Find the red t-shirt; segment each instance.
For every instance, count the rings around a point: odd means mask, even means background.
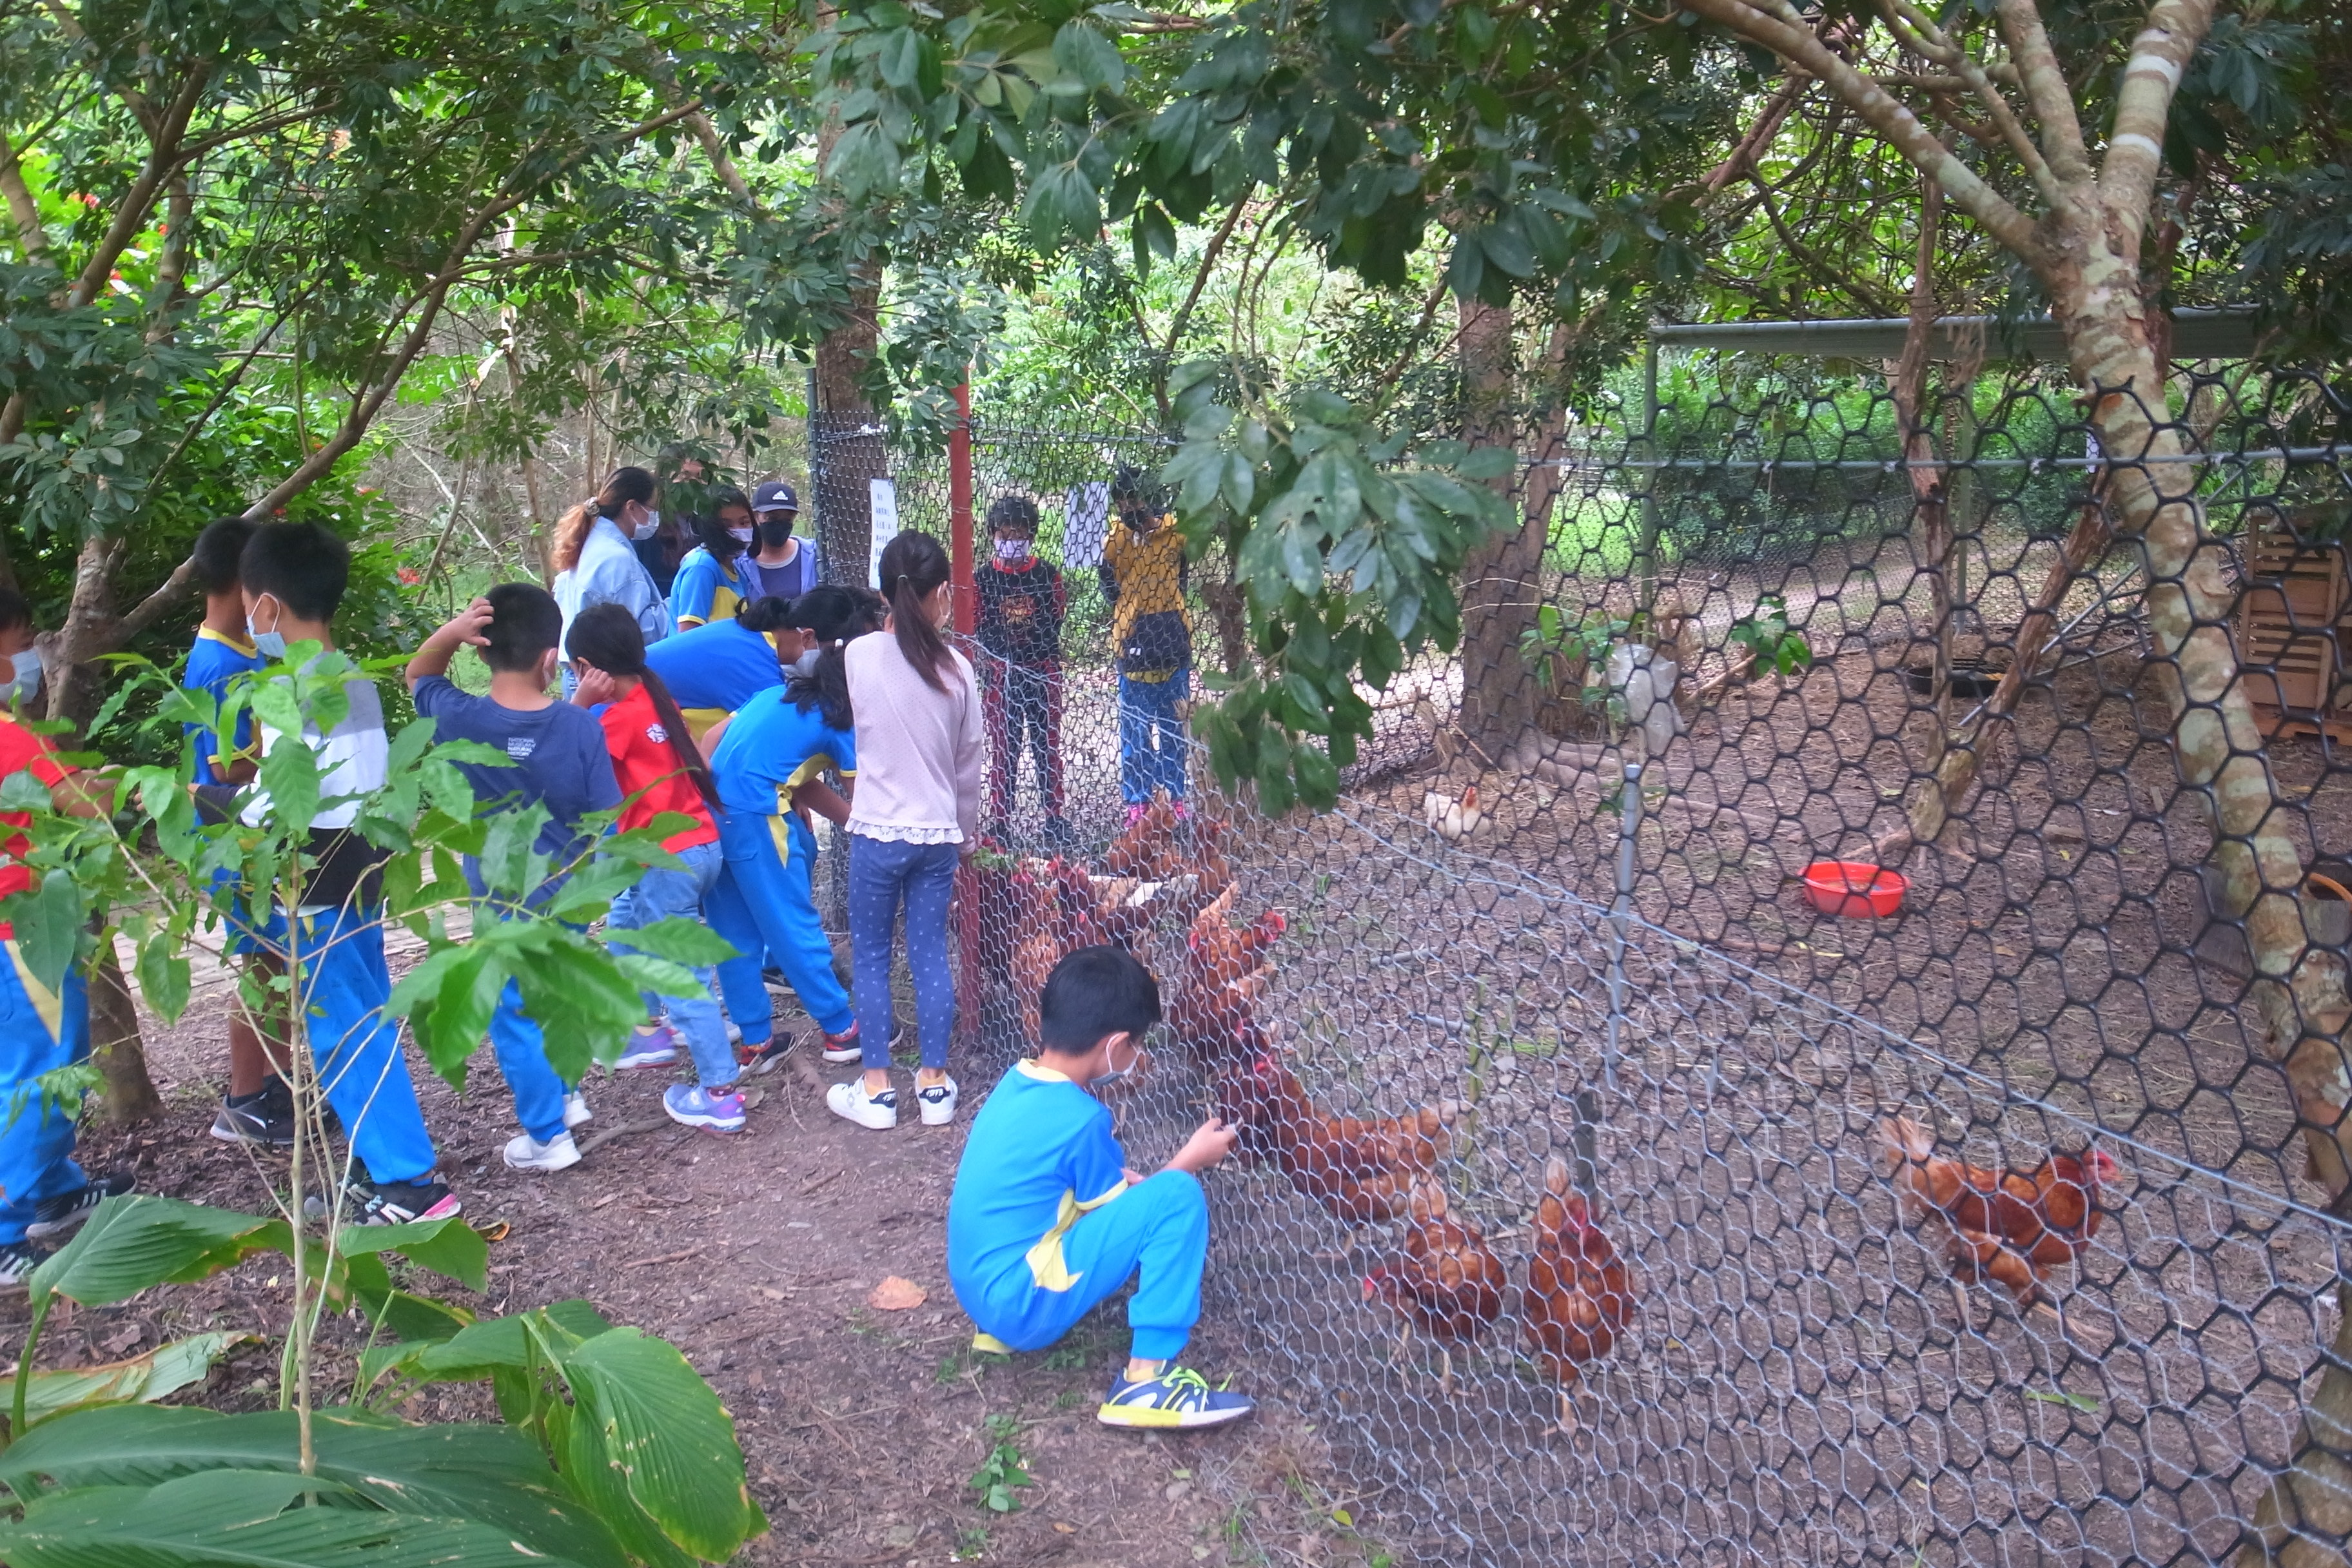
[[[55,760],[55,748],[47,738],[24,726],[12,715],[0,711],[0,779],[27,770],[45,785],[55,786],[73,772]],[[34,885],[34,872],[18,858],[29,848],[29,837],[23,830],[29,826],[32,815],[26,811],[0,812],[0,825],[15,830],[0,845],[0,900],[26,890]],[[0,921],[0,940],[13,940],[13,924]]]
[[[627,803],[617,826],[625,832],[644,827],[661,813],[674,812],[696,818],[695,825],[666,837],[662,847],[669,851],[716,841],[719,835],[708,805],[691,777],[686,773],[647,689],[641,684],[626,697],[606,706],[600,718],[621,791]]]

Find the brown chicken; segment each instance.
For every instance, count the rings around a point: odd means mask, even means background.
[[[1199,808],[1195,820],[1192,868],[1198,879],[1197,896],[1203,902],[1216,899],[1234,884],[1234,875],[1225,847],[1232,833],[1232,823],[1225,810],[1204,804]]]
[[[1328,1116],[1314,1106],[1299,1079],[1264,1052],[1244,1073],[1228,1073],[1220,1079],[1221,1112],[1235,1124],[1254,1151],[1273,1159],[1299,1190],[1344,1224],[1359,1226],[1386,1222],[1404,1212],[1412,1179],[1433,1168],[1448,1147],[1454,1110],[1449,1105],[1425,1107],[1402,1117],[1370,1119]]]
[[[2074,1260],[2096,1235],[2104,1217],[2103,1194],[2120,1187],[2125,1173],[2112,1157],[2095,1148],[2076,1156],[2052,1152],[2030,1173],[1989,1170],[1935,1155],[1933,1136],[1906,1116],[1883,1120],[1878,1126],[1882,1168],[1896,1187],[1905,1217],[1914,1224],[1939,1221],[1948,1232],[1947,1258],[1956,1276],[1953,1291],[1965,1317],[1969,1310],[1958,1279],[1990,1280],[2007,1289],[2021,1310],[2042,1300],[2063,1321],[2063,1311],[2046,1295],[2048,1271]]]
[[[1022,1012],[1025,1040],[1037,1041],[1040,1025],[1039,1005],[1045,983],[1064,952],[1063,936],[1066,928],[1059,914],[1060,901],[1055,883],[1035,863],[1026,863],[1013,875],[1013,907],[1020,911],[1020,923],[1007,964],[1007,976]]]
[[[1176,806],[1163,789],[1156,792],[1140,815],[1114,838],[1106,854],[1106,869],[1111,877],[1129,877],[1143,880],[1163,880],[1177,875],[1184,868],[1177,846],[1179,820]]]
[[[1415,1325],[1440,1344],[1442,1389],[1450,1394],[1452,1384],[1451,1347],[1471,1342],[1500,1315],[1506,1281],[1505,1268],[1475,1224],[1450,1216],[1445,1193],[1435,1181],[1423,1175],[1412,1181],[1408,1198],[1409,1225],[1402,1255],[1366,1275],[1362,1287],[1364,1300],[1381,1299],[1405,1317],[1405,1330],[1399,1345],[1400,1360]]]
[[[1526,1331],[1547,1373],[1560,1384],[1561,1429],[1573,1432],[1577,1423],[1571,1395],[1583,1366],[1608,1353],[1631,1320],[1635,1303],[1633,1282],[1609,1237],[1593,1222],[1586,1197],[1571,1189],[1570,1167],[1555,1155],[1546,1163],[1544,1196],[1538,1200],[1532,1235],[1532,1253],[1520,1304]]]
[[[1253,1005],[1273,978],[1273,968],[1267,964],[1228,984],[1213,985],[1189,977],[1167,1005],[1166,1023],[1175,1042],[1194,1053],[1212,1072],[1249,1061],[1255,1026]]]
[[[1217,897],[1199,910],[1187,931],[1187,974],[1213,985],[1235,983],[1261,967],[1265,952],[1287,931],[1286,917],[1278,910],[1267,910],[1244,928],[1231,924],[1231,911],[1239,889],[1230,884]]]

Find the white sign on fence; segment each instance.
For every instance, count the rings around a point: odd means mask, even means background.
[[[871,536],[869,580],[887,594],[887,590],[880,582],[881,559],[884,549],[900,529],[894,480],[887,478],[869,479]]]
[[[1066,495],[1063,567],[1066,570],[1091,568],[1100,563],[1107,541],[1110,489],[1108,481],[1091,481],[1070,487]]]

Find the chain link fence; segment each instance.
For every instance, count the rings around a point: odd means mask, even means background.
[[[1133,818],[1100,585],[1073,568],[1059,675],[1061,812],[1026,766],[991,816],[991,850],[966,891],[971,1074],[984,1081],[1023,1048],[1037,984],[1070,944],[1124,941],[1160,975],[1171,1026],[1119,1114],[1139,1163],[1214,1110],[1244,1128],[1241,1166],[1215,1179],[1210,1310],[1248,1336],[1251,1387],[1306,1405],[1383,1506],[1379,1528],[1400,1560],[1485,1564],[1714,1562],[2205,1563],[2234,1557],[2299,1448],[2338,1333],[2347,1229],[2304,1173],[2294,1092],[2253,996],[2247,931],[2220,910],[2207,795],[2182,782],[2135,544],[2117,535],[2074,395],[2029,371],[1956,384],[1904,435],[1883,386],[1755,359],[1700,366],[1640,423],[1605,415],[1567,426],[1522,475],[1540,555],[1451,653],[1429,655],[1372,700],[1381,728],[1335,813],[1267,820],[1213,795],[1196,758],[1183,794]],[[2352,885],[2352,764],[2343,753],[2347,402],[2326,377],[2183,371],[2169,406],[2197,452],[2197,491],[2301,879],[2309,965],[2340,999]],[[1039,501],[1048,560],[1094,526],[1089,486],[1166,458],[1156,437],[994,427],[982,409],[972,432],[973,510],[1015,490]],[[840,570],[873,478],[891,479],[899,525],[948,530],[948,459],[892,450],[873,432],[819,441],[815,490],[828,570]],[[1956,747],[1977,765],[1940,833],[1914,832],[1920,788]],[[1222,665],[1214,562],[1193,564],[1196,665]],[[1627,663],[1677,667],[1649,726]],[[2309,1541],[2343,1546],[2306,1497]]]

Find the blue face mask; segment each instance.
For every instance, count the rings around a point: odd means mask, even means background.
[[[287,647],[286,638],[281,632],[275,630],[265,632],[256,629],[249,613],[247,618],[248,638],[258,655],[273,662],[281,661],[286,657]]]
[[[0,683],[0,710],[20,703],[30,706],[39,691],[43,679],[43,668],[37,654],[28,648],[15,656],[15,673],[9,680]]]
[[[1130,1048],[1134,1053],[1127,1068],[1109,1068],[1110,1055],[1106,1056],[1106,1071],[1089,1079],[1086,1087],[1091,1091],[1098,1092],[1131,1076],[1140,1062],[1141,1049],[1130,1043]]]

